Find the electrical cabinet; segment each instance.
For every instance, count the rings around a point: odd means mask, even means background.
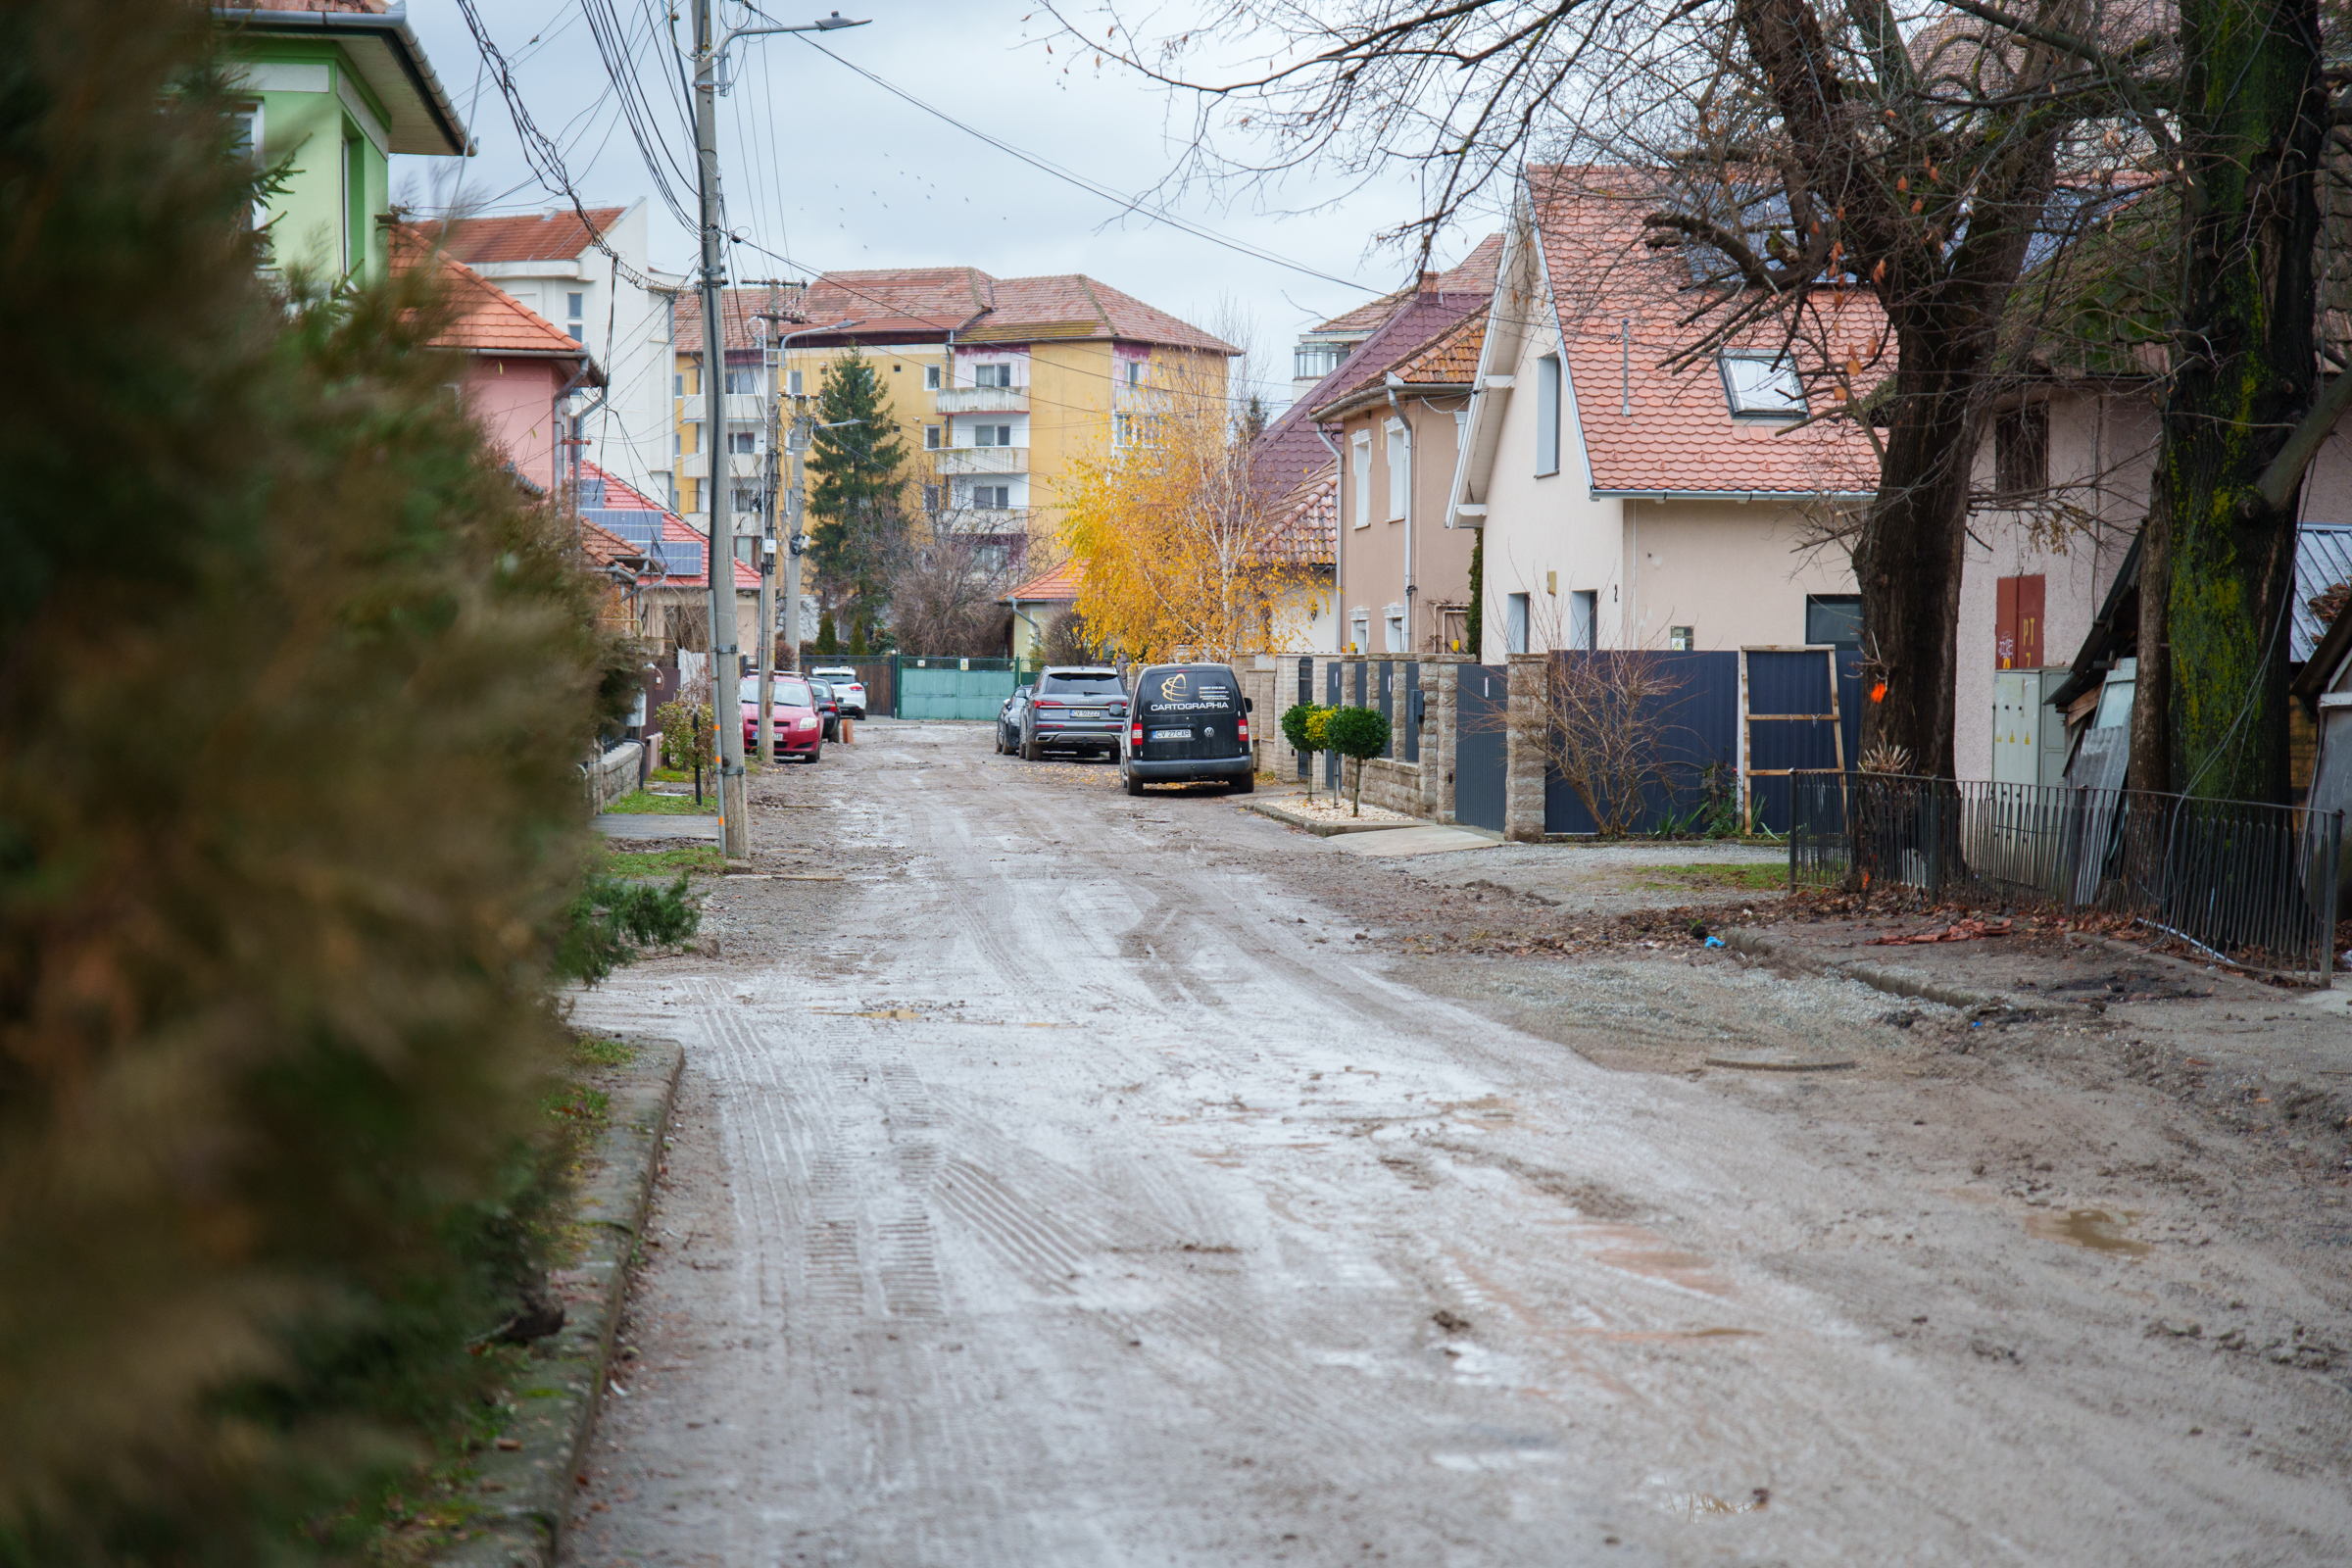
[[[1993,689],[1991,780],[1995,783],[2055,786],[2064,783],[2067,744],[2064,715],[2043,705],[2044,690],[2055,690],[2070,674],[2066,666],[1995,671]]]

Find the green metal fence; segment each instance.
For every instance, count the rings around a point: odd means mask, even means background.
[[[1034,679],[1035,666],[1024,662],[1002,659],[899,656],[896,661],[894,716],[903,719],[933,720],[995,720],[1004,702],[1019,684]]]

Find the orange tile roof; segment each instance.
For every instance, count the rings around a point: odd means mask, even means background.
[[[1493,288],[1503,245],[1503,236],[1499,232],[1484,238],[1455,268],[1433,273],[1425,272],[1414,282],[1316,325],[1309,332],[1372,331],[1384,324],[1418,292],[1490,292]]]
[[[1339,478],[1337,463],[1327,463],[1319,473],[1311,475],[1279,503],[1280,518],[1271,535],[1267,555],[1293,565],[1329,566],[1335,564],[1339,521]]]
[[[1678,372],[1660,367],[1695,333],[1680,321],[1692,309],[1688,262],[1673,251],[1648,250],[1641,219],[1660,205],[1659,193],[1636,174],[1588,167],[1536,166],[1527,171],[1536,225],[1549,276],[1594,489],[1602,492],[1868,493],[1877,487],[1877,466],[1866,436],[1848,420],[1827,420],[1790,431],[1788,421],[1733,417],[1720,371],[1712,358]],[[1879,304],[1866,290],[1820,297],[1819,308],[1834,350],[1869,359],[1868,346],[1886,329]],[[1781,329],[1767,326],[1740,344],[1769,352],[1780,349]]]
[[[830,272],[800,290],[779,291],[777,308],[805,316],[810,325],[857,322],[844,333],[852,341],[912,333],[940,339],[953,328],[960,341],[1005,343],[1061,340],[1119,340],[1230,355],[1241,351],[1191,324],[1084,274],[1001,279],[969,267]],[[755,314],[768,309],[765,289],[728,290],[722,300],[722,327],[729,353],[756,349]],[[703,342],[701,298],[692,292],[679,295],[673,318],[673,339],[679,353],[701,353]],[[814,333],[799,341],[819,341]]]
[[[577,211],[563,209],[542,214],[466,219],[447,223],[442,240],[443,248],[460,260],[474,265],[519,261],[575,259],[592,247],[594,237]],[[626,210],[618,206],[586,210],[597,235],[605,232],[620,220]]]
[[[522,356],[587,362],[590,356],[584,346],[446,252],[434,252],[425,233],[405,225],[394,230],[392,264],[394,272],[404,274],[418,267],[433,266],[449,316],[448,323],[431,340],[434,345],[486,356]],[[589,378],[602,384],[601,371]]]
[[[1478,310],[1437,336],[1429,344],[1396,366],[1394,373],[1404,383],[1428,386],[1468,386],[1474,382],[1486,333],[1487,313]]]
[[[1083,582],[1083,567],[1077,561],[1070,561],[1012,589],[1000,603],[1014,605],[1025,603],[1066,603],[1074,601]]]
[[[642,561],[645,554],[639,547],[592,521],[582,517],[579,524],[581,545],[584,554],[593,564],[603,566]]]

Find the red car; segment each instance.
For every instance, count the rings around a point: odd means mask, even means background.
[[[776,675],[774,682],[770,716],[778,760],[801,759],[813,762],[820,758],[823,741],[822,725],[809,685],[799,676]],[[756,758],[758,754],[759,679],[755,676],[742,679],[740,693],[746,756]]]

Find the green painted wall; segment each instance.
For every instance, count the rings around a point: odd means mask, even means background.
[[[389,157],[346,101],[346,94],[366,109],[378,132],[389,122],[385,110],[331,41],[250,39],[238,56],[252,71],[246,101],[262,106],[262,159],[270,166],[286,165],[286,183],[266,205],[275,265],[334,276],[350,272],[363,281],[380,281],[389,268],[388,236],[377,221],[390,208]],[[313,78],[322,89],[285,86],[294,78]]]

